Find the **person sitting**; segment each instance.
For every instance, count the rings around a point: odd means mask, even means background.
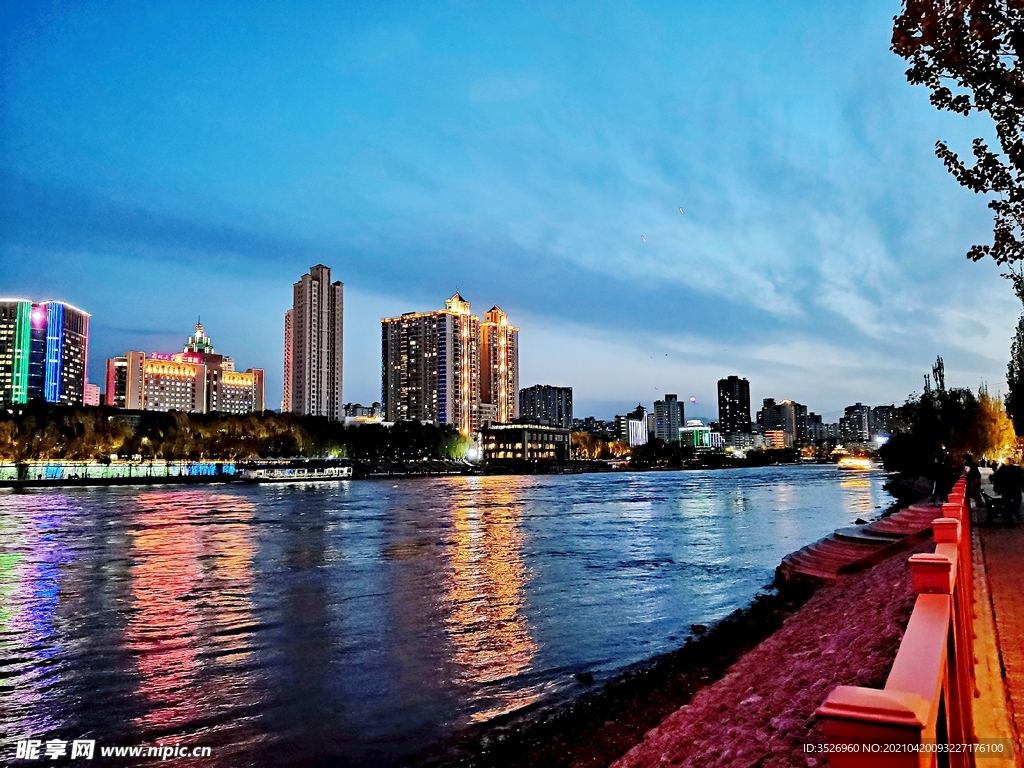
[[[1010,460],[1000,466],[992,473],[992,483],[993,489],[999,496],[1002,501],[998,508],[985,504],[988,511],[986,522],[992,522],[994,516],[1001,516],[1012,524],[1019,517],[1024,485],[1024,471]]]

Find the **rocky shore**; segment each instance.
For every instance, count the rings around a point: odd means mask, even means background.
[[[821,743],[822,736],[815,723],[813,712],[836,684],[883,686],[914,603],[906,552],[863,572],[820,587],[816,592],[772,592],[759,596],[746,610],[738,611],[707,630],[695,625],[694,634],[681,649],[628,670],[623,676],[562,706],[514,713],[507,718],[465,731],[421,758],[420,768],[495,766],[608,766],[642,768],[649,766],[821,766],[825,761],[805,751],[805,744]],[[928,550],[929,541],[911,551]]]

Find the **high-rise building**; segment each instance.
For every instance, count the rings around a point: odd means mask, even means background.
[[[870,407],[858,402],[854,406],[849,406],[844,409],[844,415],[839,422],[840,431],[842,438],[845,442],[860,443],[866,443],[870,438]]]
[[[195,335],[189,338],[182,352],[169,354],[132,351],[107,361],[105,403],[110,406],[132,410],[181,411],[199,413],[214,412],[239,414],[264,411],[264,370],[251,368],[243,372],[235,372],[233,358],[215,353],[211,338],[206,335],[201,323],[197,323]]]
[[[284,345],[284,368],[281,412],[291,411],[292,401],[292,372],[294,363],[292,346],[293,342],[293,309],[288,309],[285,314]]]
[[[751,428],[750,394],[749,381],[734,375],[718,381],[719,426],[722,434],[727,436],[738,433],[749,433]]]
[[[382,318],[382,403],[385,421],[415,420],[454,425],[464,434],[477,430],[480,423],[481,390],[480,359],[480,320],[471,313],[471,304],[457,292],[445,302],[445,309],[424,313],[410,312],[397,317]],[[491,410],[492,417],[497,418],[497,413]]]
[[[765,430],[772,430],[783,431],[784,427],[781,409],[778,403],[772,398],[763,399],[762,409],[758,411],[756,416],[758,426]]]
[[[525,423],[571,429],[573,420],[572,413],[572,388],[538,384],[520,391],[519,396],[519,418]]]
[[[666,394],[664,400],[654,401],[654,414],[656,422],[655,431],[655,437],[665,442],[680,442],[680,430],[684,423],[684,408],[678,401],[677,394]]]
[[[509,324],[506,313],[495,305],[485,315],[480,327],[480,368],[481,404],[494,405],[494,421],[501,423],[511,423],[520,413],[518,349],[518,328]]]
[[[83,405],[85,395],[90,315],[66,303],[53,301],[38,303],[16,299],[0,299],[0,404],[9,405],[23,403],[40,397],[48,402],[69,405]]]
[[[786,447],[792,447],[796,445],[801,445],[807,442],[807,406],[788,400],[784,400],[778,405],[781,418],[782,428],[785,434]]]
[[[315,266],[293,286],[293,307],[285,316],[286,339],[285,344],[286,383],[284,389],[289,399],[282,404],[282,410],[308,415],[324,416],[332,420],[344,419],[343,382],[343,312],[344,306],[343,285],[341,281],[331,282],[331,269],[321,264]]]
[[[882,405],[871,408],[869,420],[869,427],[870,437],[873,439],[877,437],[887,437],[891,432],[896,415],[896,408],[894,404],[891,405]]]

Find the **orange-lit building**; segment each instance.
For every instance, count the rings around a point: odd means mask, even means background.
[[[215,353],[211,339],[205,333],[201,323],[197,323],[195,336],[189,337],[183,352],[170,354],[130,351],[119,357],[107,360],[105,403],[110,406],[132,410],[179,411],[202,413],[211,411],[238,414],[264,411],[264,370],[251,368],[244,372],[235,372],[232,358]]]
[[[518,328],[510,324],[506,314],[496,306],[487,312],[483,322],[471,312],[471,304],[457,292],[445,302],[445,309],[424,313],[412,312],[396,317],[382,319],[382,408],[385,421],[416,420],[456,426],[464,435],[492,423],[508,423],[518,415]]]

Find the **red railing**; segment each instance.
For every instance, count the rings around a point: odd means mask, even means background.
[[[935,552],[911,555],[910,564],[916,603],[893,665],[883,690],[841,685],[833,690],[818,710],[829,747],[829,763],[836,768],[851,766],[974,766],[974,754],[968,751],[943,752],[942,745],[975,744],[971,706],[974,690],[972,545],[970,507],[965,498],[965,479],[959,479],[943,508],[943,516],[933,521]]]

